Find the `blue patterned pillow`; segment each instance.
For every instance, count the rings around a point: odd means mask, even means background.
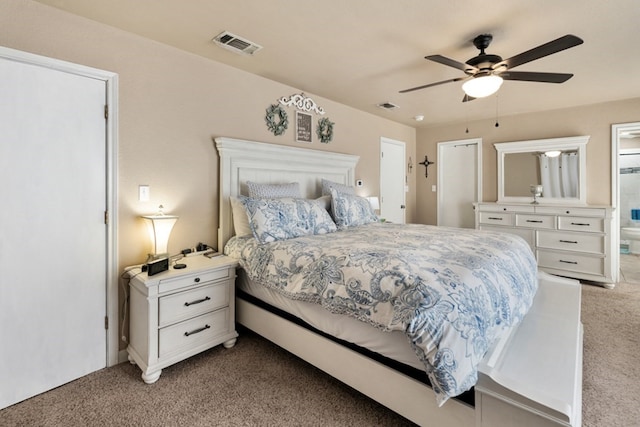
[[[328,180],[322,179],[322,196],[331,195],[331,189],[334,189],[340,193],[349,194],[355,195],[355,191],[354,187],[342,184]]]
[[[295,182],[286,184],[263,184],[247,181],[248,193],[249,197],[254,198],[298,198],[302,197],[300,192],[299,183]]]
[[[354,195],[341,193],[332,188],[331,192],[332,198],[332,207],[333,217],[338,228],[339,229],[367,224],[373,222],[379,221],[368,200],[365,198]]]
[[[254,237],[261,243],[265,243],[314,234],[324,234],[337,231],[337,227],[326,210],[320,204],[311,200],[296,198],[260,199],[241,197],[240,199],[245,205]]]

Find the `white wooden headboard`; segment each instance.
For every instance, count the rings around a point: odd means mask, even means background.
[[[274,184],[298,182],[303,196],[307,198],[318,198],[321,194],[321,182],[322,178],[347,185],[355,185],[355,168],[360,156],[250,141],[221,137],[214,139],[220,157],[219,174],[219,213],[218,250],[222,251],[227,241],[234,235],[230,197],[247,194],[246,181]]]

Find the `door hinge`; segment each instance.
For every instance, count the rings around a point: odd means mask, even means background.
[[[105,225],[108,225],[109,223],[109,212],[108,210],[104,212],[104,221]]]
[[[109,109],[108,105],[105,105],[104,108],[104,118],[107,119],[109,118]]]
[[[108,316],[105,316],[104,323],[105,321],[104,325],[106,330],[110,329],[109,328],[109,320]]]

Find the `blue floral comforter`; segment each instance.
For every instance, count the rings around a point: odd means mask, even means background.
[[[293,299],[320,304],[329,311],[354,317],[385,331],[396,330],[404,331],[417,355],[424,364],[439,404],[471,388],[477,382],[477,366],[495,340],[519,322],[531,306],[537,287],[537,264],[527,243],[519,237],[509,234],[412,224],[406,225],[373,223],[329,234],[308,236],[262,244],[251,237],[232,238],[226,246],[225,253],[238,259],[250,278]]]

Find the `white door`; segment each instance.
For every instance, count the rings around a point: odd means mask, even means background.
[[[386,138],[381,138],[380,149],[380,217],[388,221],[396,223],[405,223],[405,178],[405,157],[405,143],[400,141],[396,141]]]
[[[11,60],[0,59],[0,201],[0,343],[0,409],[105,367],[107,361],[105,320],[106,310],[107,230],[104,217],[106,206],[106,160],[105,81]]]
[[[477,139],[438,143],[437,149],[438,155],[438,168],[437,187],[438,191],[437,222],[438,226],[446,226],[466,228],[475,228],[475,217],[473,207],[473,203],[481,200],[481,140]]]

